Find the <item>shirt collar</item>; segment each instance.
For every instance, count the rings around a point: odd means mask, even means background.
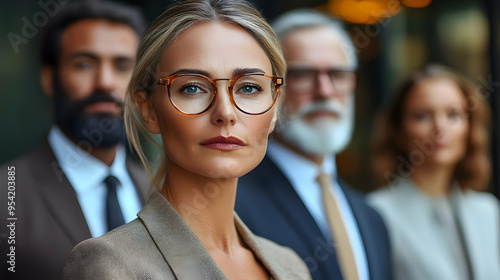
[[[122,144],[118,146],[115,158],[111,166],[106,165],[101,161],[79,147],[74,143],[62,132],[58,126],[53,126],[49,132],[48,141],[61,168],[77,193],[89,191],[99,187],[108,175],[112,174],[120,180],[124,173],[126,174],[125,150]]]
[[[269,140],[269,145],[267,153],[269,156],[278,166],[292,182],[292,186],[296,182],[302,182],[305,180],[313,180],[315,181],[320,172],[324,172],[334,178],[336,177],[336,170],[335,155],[326,156],[322,164],[318,166],[317,164],[303,157],[273,140]]]

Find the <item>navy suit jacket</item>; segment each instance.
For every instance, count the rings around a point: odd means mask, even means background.
[[[239,180],[235,210],[243,221],[255,234],[269,239],[277,243],[294,249],[307,264],[314,279],[343,279],[341,273],[333,245],[324,238],[321,231],[303,203],[281,170],[266,156],[259,166]],[[351,189],[343,183],[339,182],[345,194],[350,205],[358,226],[365,250],[370,280],[385,280],[392,279],[390,245],[386,228],[379,214],[372,208],[366,204],[363,195]]]

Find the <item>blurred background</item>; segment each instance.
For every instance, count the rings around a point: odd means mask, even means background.
[[[498,172],[500,160],[500,121],[500,100],[498,96],[500,85],[499,61],[500,15],[500,1],[495,0],[259,0],[251,0],[262,12],[267,19],[271,20],[282,13],[295,8],[312,8],[330,13],[344,21],[356,45],[360,63],[358,74],[358,88],[356,92],[356,125],[351,144],[338,158],[339,174],[356,189],[366,192],[375,188],[369,168],[369,147],[373,132],[374,119],[378,111],[385,106],[394,90],[405,76],[430,62],[437,62],[452,67],[471,79],[488,100],[493,110],[492,144],[493,176],[490,191],[500,196],[500,176]],[[52,14],[43,5],[50,2],[61,6],[71,0],[47,0],[19,2],[2,0],[0,12],[0,101],[0,164],[35,148],[46,136],[52,122],[52,104],[40,89],[39,76],[40,64],[38,53],[40,35]],[[172,2],[167,0],[145,0],[141,1],[122,1],[136,6],[141,10],[150,22],[164,11]]]

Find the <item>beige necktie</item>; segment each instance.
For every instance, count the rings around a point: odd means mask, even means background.
[[[317,179],[322,189],[322,196],[327,218],[329,223],[335,246],[336,252],[344,280],[359,280],[359,275],[354,254],[344,222],[337,202],[330,189],[330,179],[329,174],[321,173]]]

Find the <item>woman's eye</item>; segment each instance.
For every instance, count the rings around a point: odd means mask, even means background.
[[[255,94],[260,92],[263,91],[262,87],[261,87],[257,85],[244,85],[239,89],[239,93],[240,92],[244,94]]]
[[[198,92],[199,88],[195,86],[189,86],[185,88],[185,91],[189,93],[194,93]]]
[[[447,115],[449,119],[454,120],[461,119],[463,115],[461,111],[457,110],[453,110],[449,112],[448,113]]]
[[[200,87],[201,86],[190,84],[192,85],[189,84],[185,85],[180,88],[179,88],[178,92],[186,94],[199,94],[208,92],[204,90]]]
[[[429,118],[429,114],[428,113],[424,113],[420,112],[422,113],[415,113],[413,114],[413,118],[418,121],[422,121],[427,119]]]
[[[242,92],[247,93],[253,93],[256,89],[254,87],[248,86],[246,86],[242,88]]]

